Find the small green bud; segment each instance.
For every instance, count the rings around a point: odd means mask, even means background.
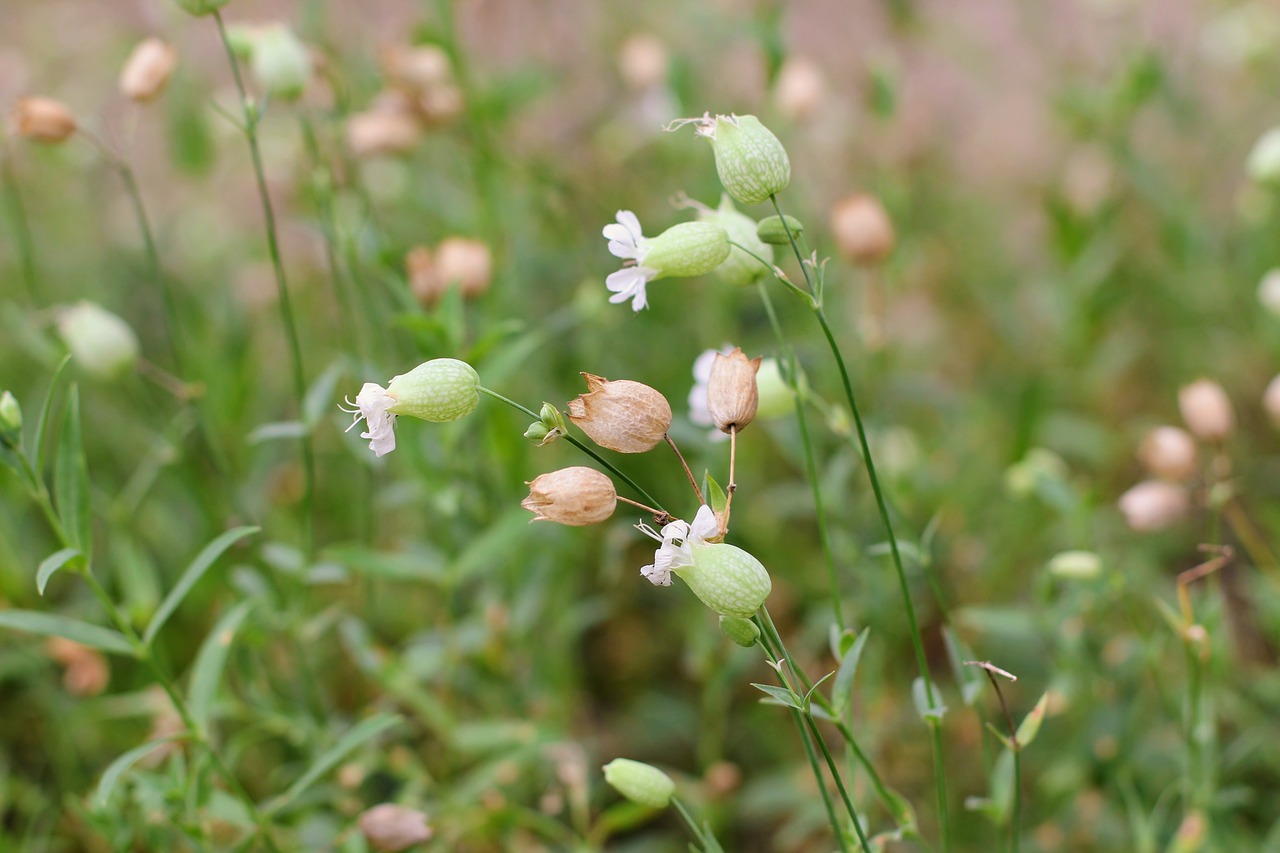
[[[778,245],[790,245],[790,238],[798,238],[805,228],[797,218],[788,215],[781,217],[774,215],[760,221],[757,227],[757,234],[760,240],[767,244]],[[787,229],[790,229],[791,237],[788,237]]]
[[[754,116],[719,115],[713,118],[708,114],[702,118],[693,120],[699,135],[711,140],[718,174],[724,187],[734,199],[743,204],[755,204],[766,200],[786,187],[790,180],[790,161],[779,139]]]
[[[658,272],[657,277],[684,277],[700,275],[710,272],[720,265],[728,256],[731,249],[726,231],[720,226],[705,222],[687,222],[673,226],[651,240],[640,263]]]
[[[675,790],[675,783],[667,774],[648,764],[624,758],[617,758],[603,767],[605,781],[627,799],[638,804],[654,808],[666,808]]]
[[[1280,126],[1267,131],[1260,137],[1251,150],[1246,161],[1246,172],[1251,179],[1260,184],[1280,184]]]
[[[724,543],[691,542],[690,546],[693,560],[692,566],[676,569],[676,573],[684,580],[701,601],[713,611],[722,615],[747,619],[756,613],[771,591],[771,580],[764,566],[752,555],[740,548]]]
[[[252,58],[253,47],[259,31],[259,27],[242,25],[227,25],[226,30],[227,44],[238,60],[246,62]]]
[[[524,433],[524,437],[536,443],[540,446],[545,442],[550,432],[542,422],[532,422]]]
[[[196,16],[203,16],[208,15],[225,6],[230,0],[176,0],[178,6],[190,14]]]
[[[4,391],[0,396],[0,440],[7,446],[13,448],[19,447],[22,425],[22,415],[21,408],[16,398],[8,391]]]
[[[60,312],[57,322],[59,333],[80,368],[91,375],[105,379],[116,379],[131,370],[139,355],[140,346],[134,331],[123,319],[94,303],[82,301]]]
[[[773,264],[773,249],[758,238],[756,222],[750,217],[736,210],[729,195],[725,193],[717,210],[703,209],[699,211],[699,220],[723,227],[729,239],[738,246],[731,246],[728,256],[714,271],[715,276],[731,284],[751,285],[770,271],[760,260]],[[738,247],[743,245],[751,254]]]
[[[392,415],[407,415],[433,422],[445,422],[460,419],[476,409],[479,398],[479,376],[468,363],[452,358],[441,358],[422,363],[408,373],[392,378],[385,392],[397,401],[386,410]]]
[[[1101,559],[1095,552],[1080,550],[1074,550],[1060,553],[1051,558],[1047,565],[1048,572],[1057,577],[1078,580],[1087,580],[1097,577],[1102,569]]]
[[[719,627],[722,633],[737,645],[748,648],[756,644],[760,635],[760,631],[756,624],[749,619],[738,617],[721,615],[719,619]]]
[[[253,39],[251,59],[251,67],[263,89],[272,95],[289,100],[297,99],[305,88],[311,73],[311,58],[307,48],[290,29],[282,25],[273,25],[259,30]]]

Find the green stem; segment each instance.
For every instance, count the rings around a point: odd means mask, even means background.
[[[785,338],[776,311],[763,280],[758,282],[758,289],[776,339],[787,361],[789,376],[788,381],[793,391],[796,422],[800,433],[807,474],[815,509],[815,518],[820,545],[827,567],[832,607],[837,626],[842,632],[846,626],[843,616],[836,563],[831,545],[827,522],[827,516],[821,491],[812,438],[808,427],[804,401],[800,386],[800,376],[798,360],[794,348]]]
[[[867,852],[870,848],[868,840],[856,810],[847,791],[838,768],[811,714],[805,712],[805,720],[813,740],[818,746],[825,760],[859,840],[862,850]]]
[[[815,283],[775,196],[771,196],[771,201],[785,228],[795,256],[802,270],[812,298],[812,309],[822,329],[839,371],[846,397],[853,418],[860,449],[881,520],[887,536],[908,622],[914,654],[930,708],[936,707],[935,689],[929,672],[923,643],[906,573],[886,501],[884,490],[877,474],[866,431],[846,365],[822,306],[821,285]],[[946,853],[949,846],[949,825],[945,773],[943,767],[942,743],[937,719],[931,716],[925,719],[930,728],[942,852]]]
[[[672,806],[676,811],[689,832],[700,846],[705,848],[706,842],[703,833],[685,807],[678,798],[672,797],[670,801]]]
[[[591,448],[566,432],[563,437],[573,445],[603,466],[629,486],[647,502],[651,508],[655,508],[666,514],[666,511],[658,501],[651,496],[627,475],[603,458]],[[478,390],[528,415],[536,421],[541,417],[538,413],[494,391],[483,386],[478,386]]]
[[[249,149],[264,218],[267,243],[274,272],[282,322],[291,357],[292,382],[299,419],[304,417],[303,409],[306,393],[305,375],[299,338],[295,323],[279,244],[274,211],[267,183],[257,135],[257,128],[262,113],[250,103],[235,53],[231,46],[223,19],[219,10],[213,10],[213,16],[230,65],[244,118],[243,132]],[[314,524],[315,472],[314,455],[310,430],[304,430],[300,440],[304,467],[303,523],[304,550],[309,559],[314,554],[315,538]]]

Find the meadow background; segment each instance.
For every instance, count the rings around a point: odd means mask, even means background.
[[[1258,284],[1279,259],[1277,191],[1245,163],[1257,139],[1279,120],[1280,12],[1264,2],[1011,2],[341,2],[232,0],[221,12],[229,26],[283,22],[311,49],[315,67],[300,100],[270,99],[258,129],[308,391],[299,408],[249,149],[231,120],[241,109],[215,23],[162,0],[7,0],[0,25],[0,106],[28,94],[56,98],[131,171],[155,236],[158,282],[120,169],[81,135],[47,146],[5,130],[0,260],[0,385],[22,404],[28,445],[66,344],[57,327],[62,309],[88,299],[126,320],[141,341],[141,361],[113,380],[72,359],[54,397],[50,447],[76,386],[90,490],[95,576],[140,633],[201,548],[231,528],[253,525],[195,584],[156,635],[155,660],[185,690],[207,637],[232,625],[216,690],[206,694],[210,740],[285,850],[367,850],[356,816],[383,801],[424,810],[435,833],[422,850],[687,850],[679,822],[618,800],[598,768],[618,755],[661,765],[728,850],[828,851],[835,848],[794,730],[747,682],[771,680],[758,652],[733,647],[688,590],[652,588],[637,575],[652,550],[628,511],[585,531],[527,522],[524,480],[585,459],[564,441],[540,449],[521,436],[529,420],[487,398],[470,418],[440,426],[401,418],[396,452],[377,461],[336,404],[431,357],[467,359],[486,385],[534,409],[581,393],[580,371],[647,382],[671,399],[677,437],[695,470],[723,471],[728,452],[686,417],[694,357],[729,341],[753,355],[779,353],[756,293],[704,279],[656,281],[645,313],[607,303],[603,277],[616,268],[599,230],[628,208],[654,233],[690,215],[671,206],[679,192],[714,206],[721,192],[706,143],[661,125],[706,111],[758,115],[787,146],[795,175],[783,201],[829,266],[827,308],[852,369],[908,561],[931,669],[942,685],[952,850],[1003,850],[1008,807],[976,808],[997,775],[999,705],[953,657],[988,659],[1020,677],[1003,688],[1016,720],[1049,694],[1043,730],[1023,755],[1022,851],[1280,850],[1279,567],[1271,553],[1280,506],[1280,459],[1262,393],[1280,367],[1280,319],[1259,303]],[[146,757],[100,794],[104,769],[150,737],[179,730],[148,666],[7,629],[0,640],[0,848],[29,851],[267,849],[207,756],[191,744]],[[854,693],[854,728],[883,777],[915,805],[927,844],[888,841],[885,850],[940,849],[928,737],[910,696],[915,668],[898,590],[826,347],[806,311],[776,290],[783,325],[825,410],[810,408],[845,608],[853,629],[871,628]],[[812,677],[833,670],[826,574],[796,425],[785,418],[758,422],[741,439],[732,538],[771,569],[773,618]],[[1131,530],[1115,503],[1144,474],[1135,451],[1150,427],[1180,423],[1178,389],[1204,376],[1227,389],[1237,425],[1222,445],[1202,444],[1188,514],[1156,532]],[[83,578],[64,570],[37,593],[36,567],[61,546],[15,474],[0,475],[0,606],[111,624]],[[370,154],[349,136],[350,121],[396,83],[393,50],[419,44],[443,49],[451,91],[398,154]],[[417,296],[405,256],[457,236],[481,241],[492,259],[482,283],[426,301]],[[877,196],[892,219],[897,244],[882,265],[857,266],[835,248],[828,214],[853,193]],[[174,46],[179,61],[164,93],[143,105],[120,96],[116,76],[133,45],[152,35]],[[614,462],[673,506],[690,504],[679,468],[656,452]],[[1225,569],[1191,585],[1194,620],[1179,622],[1176,576],[1204,560],[1199,543],[1234,546]],[[1096,573],[1050,572],[1054,556],[1077,549],[1097,555]],[[866,337],[867,291],[884,295],[883,341]],[[877,831],[893,827],[855,773],[855,791]],[[314,448],[314,509],[308,520],[301,430]]]

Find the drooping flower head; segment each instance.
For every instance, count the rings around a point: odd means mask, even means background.
[[[348,431],[361,421],[365,420],[366,430],[360,437],[369,440],[371,449],[379,457],[395,449],[394,427],[396,416],[407,415],[432,422],[445,422],[460,419],[475,409],[479,398],[479,376],[468,363],[449,358],[441,358],[425,362],[407,373],[393,377],[386,388],[371,382],[363,385],[354,403],[348,399],[346,412],[353,415],[353,422]]]
[[[639,221],[632,211],[617,211],[617,221],[604,227],[602,233],[608,240],[609,252],[624,260],[624,267],[606,277],[606,286],[614,294],[609,301],[614,304],[631,300],[633,310],[640,311],[647,306],[646,284],[661,277],[686,277],[704,274],[713,270],[723,262],[730,252],[729,238],[723,227],[707,222],[692,222],[676,224],[653,239],[644,237]]]

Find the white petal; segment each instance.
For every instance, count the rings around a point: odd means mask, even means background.
[[[637,216],[632,211],[620,210],[616,214],[617,222],[629,231],[633,236],[633,241],[636,242],[643,238],[642,229]]]
[[[707,505],[702,505],[698,511],[690,528],[689,535],[691,540],[701,542],[719,535],[719,527],[713,510]]]
[[[361,433],[361,438],[369,440],[371,448],[379,457],[395,449],[394,423],[396,417],[387,410],[396,404],[396,399],[390,396],[383,387],[375,383],[364,383],[355,401],[355,422],[364,419],[366,427],[366,432]]]
[[[712,368],[715,360],[715,356],[721,352],[720,350],[708,349],[702,352],[695,360],[692,370],[695,381],[704,386],[709,380]]]
[[[643,267],[626,267],[609,275],[606,280],[606,287],[615,294],[608,299],[612,303],[621,303],[629,299],[633,300],[632,304],[633,310],[638,311],[646,307],[647,301],[645,290],[645,284],[656,275],[657,271]]]
[[[688,401],[690,421],[701,426],[711,426],[715,423],[709,411],[708,392],[706,384],[701,383],[694,386],[689,393]]]

